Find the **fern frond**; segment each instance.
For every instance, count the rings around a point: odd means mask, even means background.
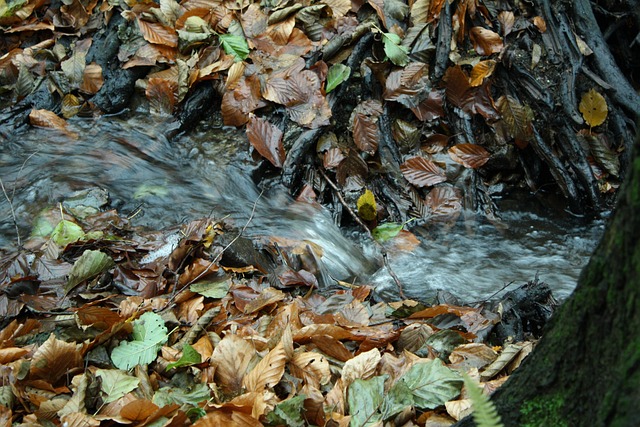
[[[495,405],[490,401],[489,397],[485,395],[479,385],[467,375],[463,373],[464,384],[473,405],[473,411],[472,416],[477,427],[504,427],[500,417],[497,412]]]

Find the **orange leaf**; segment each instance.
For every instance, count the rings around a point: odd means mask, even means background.
[[[77,322],[80,327],[87,327],[92,326],[102,330],[110,329],[115,324],[122,321],[121,317],[115,312],[105,307],[91,306],[85,306],[76,311]]]
[[[458,190],[454,187],[446,185],[433,188],[427,196],[425,200],[426,205],[430,208],[432,219],[443,221],[456,221],[462,210],[462,206],[461,197]]]
[[[252,146],[265,158],[276,167],[281,168],[283,165],[286,157],[282,141],[283,132],[274,125],[263,119],[259,118],[252,114],[249,114],[249,121],[246,128],[247,137]]]
[[[483,82],[485,78],[489,77],[493,72],[495,68],[496,64],[496,60],[484,60],[486,61],[481,61],[474,66],[471,72],[470,81],[470,85],[474,87],[480,86]]]
[[[227,411],[218,410],[208,413],[203,417],[197,420],[193,425],[195,427],[217,427],[221,426],[244,427],[263,427],[263,424],[250,415],[245,413],[236,411],[229,412]]]
[[[123,418],[134,421],[141,421],[145,420],[160,408],[150,401],[143,399],[137,399],[125,405],[121,410],[120,414]]]
[[[79,136],[73,132],[68,130],[68,125],[67,121],[61,118],[51,111],[42,109],[38,110],[33,109],[29,115],[30,123],[34,126],[55,129],[65,134],[74,137]]]
[[[361,151],[366,152],[373,155],[377,149],[380,135],[377,122],[379,117],[383,112],[381,102],[374,100],[368,100],[360,103],[353,111],[352,116],[353,138],[356,145]]]
[[[241,126],[248,122],[250,113],[258,108],[266,105],[260,94],[260,83],[257,76],[251,75],[240,79],[235,87],[233,91],[226,91],[223,96],[221,108],[224,124],[232,126]]]
[[[97,93],[102,86],[104,82],[102,72],[102,68],[96,63],[93,62],[85,67],[83,74],[82,82],[79,88],[80,91],[89,94],[93,94]]]
[[[141,33],[146,41],[150,43],[164,45],[171,47],[177,47],[178,43],[178,36],[176,31],[172,28],[159,23],[146,21],[138,17],[137,20]]]
[[[162,115],[170,115],[173,111],[176,99],[175,92],[177,89],[177,85],[165,79],[157,78],[149,78],[145,94],[150,103],[150,111],[155,114]]]
[[[481,146],[476,144],[457,144],[449,149],[448,152],[451,158],[456,162],[463,165],[468,168],[475,169],[480,167],[488,161],[490,156],[489,152]]]
[[[261,391],[266,387],[271,388],[278,384],[284,373],[287,360],[286,352],[282,340],[253,368],[251,372],[244,377],[242,383],[246,390],[251,391]]]
[[[431,186],[446,181],[446,177],[444,171],[433,162],[422,157],[413,157],[404,162],[400,167],[400,169],[407,180],[418,187]]]
[[[0,364],[6,364],[14,361],[19,359],[23,356],[30,352],[26,348],[12,347],[6,348],[0,349]]]
[[[469,30],[469,36],[477,53],[481,55],[489,55],[503,51],[504,45],[500,35],[488,29],[481,27],[474,27]]]

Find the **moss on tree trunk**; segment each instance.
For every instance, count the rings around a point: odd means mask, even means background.
[[[544,336],[533,353],[493,398],[506,426],[640,426],[640,294],[640,141],[636,140],[634,159],[615,211],[603,238],[590,261],[583,271],[575,291],[553,318]],[[473,425],[468,418],[458,425]]]

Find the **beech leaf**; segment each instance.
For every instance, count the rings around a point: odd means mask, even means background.
[[[385,396],[384,389],[384,384],[388,376],[385,375],[381,376],[377,376],[368,380],[356,379],[348,386],[348,396],[349,412],[351,415],[351,421],[349,425],[352,427],[375,426],[382,421],[382,416],[378,411],[382,404]]]
[[[244,37],[233,34],[221,34],[218,36],[224,51],[228,54],[233,55],[236,59],[238,61],[246,59],[250,52],[248,44]]]
[[[605,98],[593,88],[583,95],[579,107],[579,109],[588,125],[591,127],[599,126],[606,120],[608,113],[608,107]]]
[[[83,281],[88,280],[98,275],[114,266],[115,264],[112,258],[108,255],[102,252],[95,250],[86,250],[75,262],[69,274],[69,278],[65,288],[65,295]]]
[[[283,132],[274,125],[263,119],[250,114],[246,130],[249,141],[256,150],[259,153],[276,167],[280,168],[284,165],[285,153],[282,143]]]
[[[168,364],[166,368],[166,372],[174,368],[185,366],[188,366],[201,363],[202,358],[199,352],[196,350],[189,344],[185,344],[182,351],[182,355],[178,361]]]
[[[133,322],[133,341],[124,341],[112,351],[111,358],[116,367],[123,370],[128,370],[138,365],[148,364],[154,361],[160,348],[168,339],[167,330],[163,320],[159,315],[152,312],[146,312],[138,319]]]
[[[415,406],[421,409],[433,409],[458,396],[462,385],[462,379],[456,372],[445,366],[440,359],[435,359],[424,363],[417,363],[410,368],[396,383],[405,383],[401,387],[407,386],[413,396]]]
[[[423,157],[413,157],[404,162],[400,167],[400,169],[407,180],[418,187],[431,186],[443,182],[447,179],[443,170],[433,162]]]
[[[391,61],[394,64],[401,67],[407,65],[409,62],[408,49],[406,46],[400,45],[401,40],[399,36],[393,33],[382,33],[381,32],[384,46],[384,51],[386,55]]]
[[[490,156],[489,152],[482,146],[475,144],[457,144],[449,149],[448,152],[451,158],[456,162],[468,168],[475,169],[481,167],[489,160]]]
[[[368,189],[357,199],[357,208],[359,216],[366,221],[370,221],[374,220],[377,216],[377,207],[375,198],[373,193]]]
[[[334,64],[329,70],[327,76],[326,93],[329,93],[337,87],[341,83],[345,81],[350,77],[351,68],[343,64]]]
[[[58,245],[64,247],[69,244],[77,241],[83,238],[85,234],[80,226],[70,221],[62,219],[56,226],[51,233],[51,240],[55,242]]]
[[[243,379],[243,386],[249,391],[262,392],[265,387],[272,388],[278,383],[284,374],[287,358],[282,340],[281,340]]]
[[[130,376],[125,372],[121,370],[111,369],[107,370],[103,369],[98,369],[96,372],[96,376],[101,378],[100,388],[106,395],[103,400],[105,404],[116,401],[139,386],[140,380],[137,378]]]

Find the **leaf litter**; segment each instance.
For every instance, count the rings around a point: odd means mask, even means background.
[[[523,342],[496,349],[486,342],[490,331],[500,320],[499,314],[484,307],[462,307],[445,303],[429,306],[411,299],[390,303],[375,301],[366,282],[335,290],[318,289],[316,281],[304,280],[291,284],[283,277],[251,265],[227,265],[221,236],[240,232],[227,224],[210,218],[194,221],[182,227],[179,240],[170,251],[160,252],[166,238],[132,228],[114,212],[95,213],[79,221],[66,211],[65,220],[86,231],[109,215],[117,226],[105,226],[99,239],[81,237],[72,243],[56,240],[55,235],[33,237],[25,243],[33,255],[12,255],[2,259],[2,328],[0,332],[0,358],[3,374],[0,405],[17,426],[47,422],[85,423],[89,425],[219,425],[222,421],[234,425],[345,425],[364,426],[408,420],[423,426],[430,418],[449,425],[469,411],[462,374],[476,378],[487,391],[497,389],[531,349],[533,342]],[[34,295],[5,292],[20,276],[39,282]],[[302,264],[288,266],[294,273],[314,277]],[[47,275],[38,274],[37,265],[44,262],[56,267]],[[44,248],[56,245],[55,257]]]

